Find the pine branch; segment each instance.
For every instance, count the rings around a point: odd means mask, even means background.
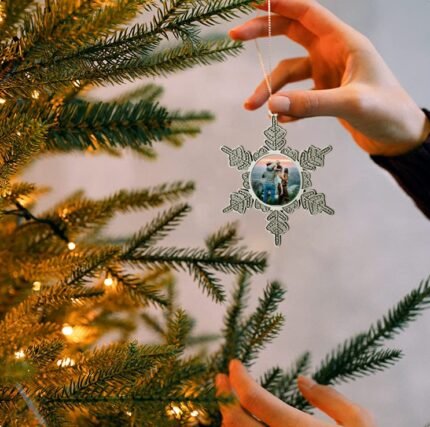
[[[196,112],[171,112],[169,115],[170,122],[169,129],[169,133],[162,139],[176,147],[181,147],[187,137],[194,137],[201,133],[201,126],[204,124],[213,120],[214,116],[210,113],[206,111]]]
[[[190,266],[190,271],[193,275],[195,279],[198,283],[215,302],[220,303],[225,302],[225,293],[224,289],[221,284],[219,279],[213,274],[201,265],[198,263],[193,264],[195,265]]]
[[[339,365],[333,368],[331,372],[327,369],[323,371],[319,370],[312,376],[319,384],[337,383],[348,380],[355,379],[382,371],[392,366],[401,359],[403,353],[399,350],[386,349],[382,349],[356,354],[351,354],[348,360],[343,360],[339,357]],[[311,404],[305,400],[299,392],[285,398],[285,402],[300,410],[308,410],[312,408]]]
[[[173,231],[183,218],[192,210],[188,204],[181,204],[171,208],[168,210],[161,213],[130,240],[124,247],[122,256],[127,257],[137,253],[149,247],[165,237],[172,231]]]
[[[430,277],[421,281],[418,287],[405,296],[396,306],[390,309],[386,315],[376,322],[376,324],[371,326],[368,332],[368,337],[366,341],[366,346],[375,346],[382,345],[385,340],[393,339],[396,335],[402,331],[424,311],[429,307],[430,303]]]
[[[159,364],[176,356],[177,352],[176,348],[169,346],[152,346],[144,345],[138,346],[135,342],[123,347],[123,351],[120,353],[116,352],[116,357],[112,359],[104,357],[108,364],[99,364],[99,360],[95,369],[90,369],[86,372],[80,375],[76,380],[72,380],[68,385],[59,387],[50,391],[49,395],[45,394],[40,395],[39,398],[41,405],[66,405],[74,402],[82,404],[86,403],[91,404],[98,396],[104,398],[111,397],[118,398],[118,387],[122,387],[124,391],[135,383],[137,375],[145,375]]]
[[[367,353],[381,346],[385,340],[391,339],[408,325],[409,322],[413,320],[428,307],[430,300],[430,278],[421,282],[419,286],[407,295],[393,308],[384,316],[366,331],[347,341],[337,349],[328,355],[326,357],[319,368],[314,375],[317,380],[324,384],[329,384],[337,379],[330,373],[351,361],[352,362],[355,356]]]
[[[224,324],[223,333],[224,343],[219,353],[216,370],[218,372],[222,372],[227,373],[228,369],[228,364],[231,359],[240,357],[240,344],[242,337],[242,331],[241,324],[242,318],[247,302],[251,286],[249,274],[242,273],[238,277],[232,297],[232,301],[227,309],[224,319]]]
[[[209,252],[213,253],[217,251],[221,252],[226,249],[237,244],[240,240],[237,234],[237,223],[228,223],[222,227],[214,233],[207,238],[205,242]]]
[[[83,198],[81,194],[77,196],[72,200],[67,200],[41,216],[45,218],[61,222],[66,226],[69,234],[105,225],[116,213],[125,213],[134,211],[139,209],[147,209],[161,206],[167,203],[176,201],[191,194],[194,190],[194,183],[178,181],[172,183],[159,185],[139,190],[121,190],[104,199],[96,201]]]
[[[174,346],[181,350],[184,348],[190,332],[192,324],[190,319],[186,313],[182,310],[178,310],[170,320],[167,326],[167,330],[166,343]]]
[[[115,259],[120,252],[118,248],[114,247],[109,248],[104,248],[97,253],[80,264],[63,282],[63,286],[76,286],[85,283],[85,279],[93,277],[97,274],[97,272],[106,267],[109,263]]]
[[[28,163],[35,155],[39,150],[44,140],[46,132],[46,128],[39,122],[32,120],[26,120],[22,117],[21,120],[8,120],[7,124],[0,130],[2,142],[2,146],[0,149],[0,190],[5,188],[8,184],[10,177],[17,173],[19,169]]]
[[[261,385],[271,393],[283,401],[287,401],[290,396],[294,393],[297,393],[297,379],[299,375],[306,375],[310,369],[310,353],[306,352],[298,358],[287,372],[283,372],[279,367],[275,367],[267,372],[260,381]]]
[[[372,373],[392,365],[401,357],[401,352],[397,350],[380,349],[385,340],[391,339],[402,330],[421,313],[428,307],[430,299],[430,277],[408,294],[385,315],[366,331],[348,340],[327,355],[312,376],[320,384],[332,384],[356,378],[366,374]],[[287,401],[299,408],[305,409],[310,407],[298,392]]]
[[[3,39],[14,36],[16,32],[16,27],[30,6],[34,4],[34,0],[7,0],[2,2],[3,5],[2,12],[3,21],[0,26],[0,38]]]
[[[145,84],[127,92],[125,92],[115,99],[115,102],[120,103],[144,101],[149,103],[153,103],[159,100],[162,95],[164,91],[163,87],[155,84],[149,83],[150,84]]]
[[[130,300],[140,305],[145,305],[151,303],[159,307],[166,307],[168,303],[167,299],[161,291],[161,287],[157,280],[146,279],[145,276],[139,276],[126,273],[119,269],[110,269],[112,275],[117,285],[117,292],[121,294],[125,294],[129,296]]]
[[[83,304],[85,300],[90,299],[98,298],[103,295],[103,291],[69,287],[65,287],[61,285],[55,285],[43,289],[39,292],[31,295],[18,305],[9,310],[0,324],[0,356],[5,352],[17,351],[31,344],[33,340],[41,340],[45,335],[57,339],[61,328],[60,325],[51,322],[47,320],[50,314],[68,305],[73,301],[75,305]]]
[[[238,18],[240,13],[249,13],[255,10],[255,5],[264,2],[261,0],[219,0],[215,1],[209,0],[204,0],[199,2],[194,7],[186,9],[183,14],[178,14],[172,21],[172,25],[181,26],[189,25],[197,22],[207,26],[211,26],[219,23],[221,20],[228,21]]]
[[[126,257],[124,260],[145,265],[159,266],[157,267],[168,266],[177,269],[185,270],[191,266],[198,265],[210,267],[217,271],[225,273],[236,273],[247,272],[254,273],[263,271],[266,265],[266,253],[256,253],[239,249],[235,249],[226,251],[221,254],[212,255],[203,249],[181,248],[171,248],[156,247],[149,248],[137,256]]]
[[[89,81],[97,85],[109,83],[117,84],[143,77],[164,76],[174,72],[182,71],[197,65],[206,65],[224,60],[229,56],[236,56],[242,48],[242,44],[229,39],[205,40],[192,45],[183,43],[176,47],[164,49],[149,56],[149,52],[158,43],[158,39],[152,43],[145,42],[143,52],[136,47],[129,47],[134,57],[130,58],[117,52],[108,53],[101,47],[96,55],[83,52],[78,53],[75,57],[67,59],[57,59],[54,65],[41,66],[10,72],[7,79],[0,81],[0,91],[10,96],[30,96],[32,89],[35,85],[49,91],[58,90],[77,80]]]
[[[260,296],[257,308],[253,314],[244,322],[242,326],[240,347],[239,352],[240,358],[244,364],[249,366],[260,350],[269,342],[278,335],[284,322],[284,318],[282,314],[275,313],[279,305],[283,300],[286,292],[278,282],[272,282],[267,285],[262,298]]]
[[[89,148],[98,149],[98,148],[137,147],[144,145],[151,145],[153,141],[158,141],[169,135],[170,120],[167,112],[163,107],[143,101],[135,104],[129,102],[120,104],[114,103],[90,103],[82,101],[75,101],[65,105],[61,110],[58,119],[49,131],[46,146],[48,150],[53,151],[58,150],[62,151],[81,150]]]
[[[67,51],[72,51],[93,42],[99,38],[106,38],[119,29],[121,25],[128,22],[137,16],[140,10],[150,10],[150,6],[153,0],[116,0],[110,3],[103,3],[101,6],[98,1],[91,0],[81,1],[75,11],[67,17],[51,33],[49,38],[38,45],[43,45],[45,51],[50,52],[50,56],[54,57]],[[63,43],[59,43],[60,39]]]
[[[64,342],[60,340],[45,340],[38,344],[33,345],[26,349],[26,355],[29,360],[31,360],[31,364],[35,365],[38,369],[42,369],[46,367],[54,361],[58,356],[64,348]]]

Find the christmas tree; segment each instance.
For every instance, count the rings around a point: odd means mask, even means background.
[[[286,293],[278,282],[269,283],[252,313],[246,309],[252,274],[265,271],[267,254],[254,252],[242,245],[235,224],[227,224],[209,236],[200,248],[162,246],[160,242],[191,210],[185,199],[193,191],[194,183],[180,181],[134,191],[123,190],[101,200],[92,200],[79,190],[48,210],[36,215],[36,202],[47,189],[19,179],[20,172],[32,161],[51,153],[80,151],[118,155],[126,148],[145,158],[154,158],[157,144],[181,145],[186,138],[197,134],[203,124],[213,118],[209,112],[170,111],[159,103],[162,88],[149,82],[111,102],[90,102],[84,95],[94,86],[166,75],[199,65],[206,65],[239,53],[242,45],[222,37],[204,36],[200,29],[251,11],[254,0],[46,0],[44,4],[31,0],[9,0],[0,2],[1,67],[0,76],[0,258],[0,423],[4,426],[120,426],[220,425],[219,401],[230,397],[216,397],[213,382],[216,372],[227,372],[229,359],[239,358],[249,367],[261,351],[280,331],[284,318],[277,308]],[[430,281],[424,281],[368,330],[342,343],[319,364],[311,375],[320,383],[331,384],[379,371],[398,360],[402,352],[382,346],[413,319],[430,303]],[[195,334],[193,318],[177,304],[174,270],[185,270],[193,281],[213,300],[222,304],[228,299],[219,274],[235,274],[235,286],[228,302],[221,336],[203,336]],[[312,409],[299,393],[294,379],[311,370],[310,353],[305,353],[287,369],[275,366],[261,378],[262,385],[281,399],[303,410]],[[104,228],[115,215],[131,211],[161,208],[165,209],[129,238],[113,239],[104,234]],[[145,344],[132,340],[137,328],[144,325],[158,338]],[[101,339],[115,331],[117,339],[109,345],[97,346]],[[214,352],[205,352],[201,346],[209,342],[216,346]],[[127,25],[138,16],[137,24]]]

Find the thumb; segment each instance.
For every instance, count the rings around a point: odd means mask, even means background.
[[[276,113],[288,116],[297,117],[330,116],[336,116],[340,118],[345,109],[346,100],[342,88],[334,88],[336,89],[314,90],[301,90],[276,93],[269,98],[269,107],[272,113]]]
[[[371,415],[363,408],[349,400],[341,394],[331,387],[318,384],[310,378],[299,376],[298,381],[298,386],[301,393],[311,404],[325,413],[339,424],[351,426],[364,426],[373,427],[374,425]]]

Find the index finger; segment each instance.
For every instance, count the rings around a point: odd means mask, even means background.
[[[298,21],[310,31],[319,36],[340,32],[344,36],[354,30],[335,15],[316,1],[312,0],[271,0],[271,10],[276,13],[285,17]],[[268,9],[268,1],[259,6],[257,8],[267,11]]]
[[[254,381],[239,360],[232,360],[229,366],[231,385],[236,392],[240,403],[243,407],[262,421],[271,426],[296,427],[330,427],[327,423],[319,421],[313,417],[288,405],[277,398]]]
[[[234,402],[228,405],[224,404],[220,404],[220,411],[222,415],[223,422],[223,426],[227,427],[231,426],[252,427],[261,427],[262,425],[250,416],[243,411],[238,402]],[[229,380],[227,376],[223,374],[218,374],[216,377],[216,395],[218,396],[229,395],[234,394],[230,384]]]

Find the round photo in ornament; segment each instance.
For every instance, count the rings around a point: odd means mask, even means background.
[[[292,159],[286,155],[282,154],[269,154],[259,159],[252,168],[250,178],[252,190],[259,201],[268,206],[285,206],[293,202],[299,194],[301,186],[301,174],[297,163]]]

